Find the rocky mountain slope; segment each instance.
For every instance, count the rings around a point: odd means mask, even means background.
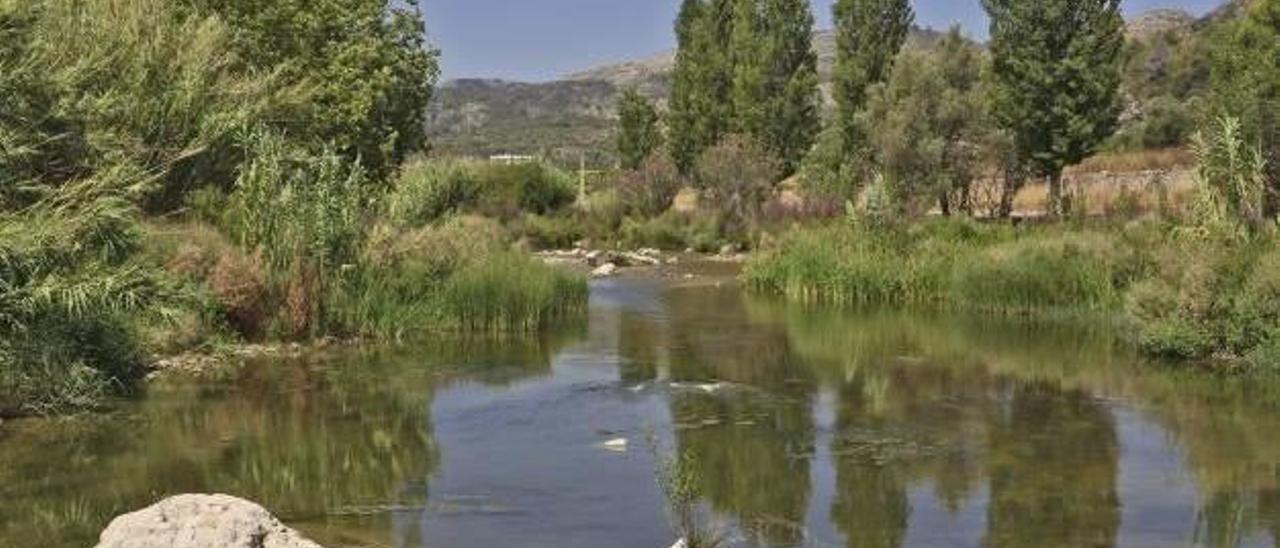
[[[536,154],[576,165],[580,155],[587,155],[590,162],[596,165],[610,164],[614,98],[621,89],[634,87],[661,103],[665,102],[675,61],[675,51],[667,51],[650,57],[592,68],[545,83],[526,83],[497,80],[456,80],[445,83],[438,90],[429,115],[428,128],[436,150],[445,153],[484,155],[504,153]],[[1236,12],[1233,2],[1200,21],[1179,10],[1155,10],[1129,21],[1128,34],[1132,40],[1176,32],[1190,32],[1214,20]],[[835,58],[835,34],[831,31],[816,32],[814,47],[819,57],[819,71],[824,91],[828,91]],[[908,45],[927,46],[942,35],[938,31],[915,29]]]

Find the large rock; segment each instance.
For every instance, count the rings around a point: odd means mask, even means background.
[[[248,501],[225,495],[183,495],[170,498],[148,508],[116,518],[101,535],[98,548],[322,548],[284,525],[261,506]]]

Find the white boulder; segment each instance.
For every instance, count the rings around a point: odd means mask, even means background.
[[[145,509],[117,517],[101,535],[97,548],[322,548],[284,525],[261,506],[248,501],[225,495],[180,495],[162,501]]]

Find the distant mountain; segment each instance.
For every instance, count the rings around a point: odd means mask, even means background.
[[[1157,9],[1145,13],[1127,22],[1126,29],[1126,36],[1131,40],[1146,40],[1158,35],[1173,32],[1189,31],[1196,25],[1197,19],[1186,11],[1174,9]]]
[[[428,131],[437,150],[448,153],[485,155],[509,152],[541,155],[576,164],[580,155],[586,154],[596,163],[611,163],[614,99],[620,90],[633,87],[664,106],[670,87],[676,52],[666,51],[649,57],[596,67],[570,74],[552,82],[532,83],[471,79],[446,82],[438,89],[428,117]],[[1238,4],[1252,0],[1234,0],[1201,21],[1179,10],[1158,10],[1146,13],[1128,22],[1127,34],[1131,39],[1140,40],[1173,32],[1186,32],[1239,12]],[[815,32],[814,47],[819,59],[819,75],[826,105],[831,108],[830,85],[836,50],[834,31]],[[927,47],[936,42],[944,33],[928,29],[913,29],[907,47]]]

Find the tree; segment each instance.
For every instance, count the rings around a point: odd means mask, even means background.
[[[699,32],[705,6],[702,0],[684,0],[675,24],[677,43],[677,55],[672,77],[673,82],[669,100],[670,152],[674,162],[682,173],[689,173],[708,140],[702,123],[704,102],[703,96],[706,92],[706,44]]]
[[[332,144],[350,159],[358,159],[376,178],[384,178],[410,154],[426,147],[426,113],[439,72],[437,51],[426,46],[424,19],[418,7],[419,0],[287,0],[264,2],[258,0],[186,0],[192,7],[217,13],[234,28],[238,47],[258,70],[279,70],[285,79],[311,91],[305,108],[283,124],[289,133]]]
[[[1119,0],[1046,0],[1039,2],[1020,0],[982,0],[991,19],[992,89],[993,115],[997,123],[1012,134],[1017,155],[1034,175],[1048,178],[1050,190],[1049,214],[1057,216],[1063,213],[1062,173],[1065,167],[1080,162],[1114,131],[1119,113],[1120,53],[1125,40]]]
[[[780,159],[782,175],[794,174],[806,152],[811,148],[819,128],[817,58],[813,48],[813,15],[806,0],[736,0],[731,49],[733,57],[733,132],[753,137]]]
[[[733,78],[731,94],[734,115],[731,126],[734,132],[759,138],[763,135],[769,115],[770,90],[769,73],[772,67],[771,50],[767,35],[769,22],[765,20],[763,0],[735,0],[730,49],[733,66]]]
[[[789,175],[795,172],[804,156],[812,148],[820,127],[817,56],[813,48],[813,16],[808,0],[766,0],[766,7],[768,62],[767,95],[769,99],[763,139],[765,145],[779,158],[783,175]]]
[[[877,130],[869,139],[892,194],[893,203],[909,212],[920,213],[937,204],[944,214],[950,215],[957,204],[962,211],[969,211],[969,189],[978,172],[980,146],[986,124],[982,113],[981,54],[977,47],[962,36],[958,28],[954,28],[932,51],[907,49],[900,54],[889,80],[872,88],[867,108],[869,121]]]
[[[838,107],[838,123],[842,129],[845,153],[854,156],[864,144],[861,128],[857,118],[866,105],[867,88],[885,79],[892,67],[893,60],[901,48],[914,19],[914,13],[908,0],[837,0],[833,8],[837,43],[835,77],[835,94]]]
[[[691,174],[698,158],[706,149],[718,142],[731,127],[733,108],[732,96],[734,73],[731,50],[733,19],[737,0],[685,0],[676,21],[677,55],[670,101],[671,155],[682,174]]]
[[[618,150],[623,169],[631,170],[638,169],[651,154],[661,146],[662,137],[659,125],[659,114],[651,102],[634,88],[626,89],[620,96],[616,106],[619,119]]]
[[[1274,218],[1280,211],[1280,122],[1277,118],[1280,114],[1280,0],[1259,0],[1250,6],[1245,17],[1228,24],[1216,33],[1212,42],[1218,45],[1211,50],[1212,108],[1216,116],[1234,118],[1242,124],[1240,130],[1244,139],[1261,147],[1265,164],[1267,192],[1265,214]]]

